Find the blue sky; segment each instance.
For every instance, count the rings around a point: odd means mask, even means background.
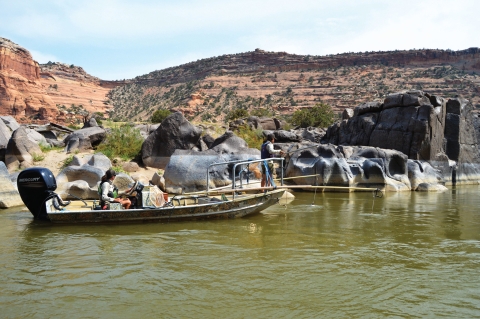
[[[283,51],[296,54],[323,55],[350,52],[422,48],[433,48],[458,50],[470,47],[480,47],[480,0],[404,0],[400,1],[384,0],[297,0],[293,1],[271,0],[178,0],[172,1],[134,0],[26,0],[20,1],[0,0],[0,37],[7,38],[29,50],[39,63],[60,62],[81,66],[90,74],[106,80],[130,78],[157,70],[213,56],[250,51],[259,48],[269,51]]]

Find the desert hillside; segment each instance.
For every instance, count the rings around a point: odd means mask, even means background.
[[[480,48],[471,48],[463,51],[436,50],[419,50],[380,52],[350,53],[326,56],[311,56],[295,55],[282,52],[268,52],[261,50],[200,60],[186,64],[153,72],[133,79],[132,83],[118,87],[110,92],[109,97],[114,109],[112,116],[119,120],[131,119],[136,120],[147,119],[157,109],[181,110],[190,120],[222,120],[229,111],[238,107],[250,110],[261,108],[265,112],[278,116],[287,115],[300,108],[309,107],[321,102],[328,104],[338,112],[367,101],[382,100],[387,94],[406,89],[420,89],[431,94],[436,94],[449,98],[460,94],[470,100],[476,107],[480,108]]]
[[[480,110],[480,48],[472,48],[460,51],[442,50],[421,50],[351,53],[322,56],[298,55],[281,52],[269,52],[257,49],[255,51],[214,57],[156,71],[125,81],[104,81],[87,73],[82,67],[55,62],[40,64],[33,60],[28,50],[7,39],[0,38],[0,115],[13,115],[19,123],[41,123],[54,122],[65,125],[80,124],[86,114],[95,114],[121,121],[148,121],[155,110],[164,109],[183,112],[189,120],[222,122],[232,109],[241,108],[270,116],[285,117],[302,108],[309,107],[321,102],[329,105],[337,112],[353,107],[367,101],[382,101],[387,94],[407,89],[419,89],[425,92],[449,98],[459,95],[468,99]]]
[[[55,62],[50,62],[46,64],[40,64],[41,71],[40,76],[40,82],[48,95],[54,102],[61,115],[60,116],[63,120],[60,122],[72,122],[76,114],[84,112],[92,114],[96,112],[105,116],[114,107],[109,104],[107,97],[110,90],[117,86],[125,84],[123,81],[104,81],[85,72],[82,67]]]

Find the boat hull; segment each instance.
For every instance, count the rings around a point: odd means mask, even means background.
[[[283,195],[284,190],[275,190],[266,193],[248,196],[229,201],[183,206],[121,210],[99,210],[59,211],[47,211],[48,219],[54,223],[102,223],[165,222],[212,219],[225,219],[238,218],[257,213],[277,203],[279,198]]]

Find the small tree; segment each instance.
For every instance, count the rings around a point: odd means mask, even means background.
[[[154,123],[160,123],[173,112],[169,111],[171,110],[163,109],[159,109],[154,112],[151,117],[151,122]]]
[[[293,124],[304,128],[309,126],[320,127],[327,127],[334,122],[335,115],[330,106],[326,104],[322,103],[317,103],[314,107],[307,109],[298,110],[293,113],[291,120]]]
[[[236,108],[228,113],[225,119],[227,120],[225,121],[231,121],[248,116],[248,111],[244,109],[238,108]]]

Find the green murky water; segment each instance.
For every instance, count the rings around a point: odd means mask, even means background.
[[[450,190],[444,193],[392,193],[374,201],[370,193],[333,193],[317,194],[314,202],[314,193],[296,193],[297,199],[286,206],[277,205],[257,215],[242,219],[185,223],[133,225],[56,226],[32,221],[30,213],[14,209],[0,211],[0,318],[386,318],[480,318],[480,186],[469,186]]]

